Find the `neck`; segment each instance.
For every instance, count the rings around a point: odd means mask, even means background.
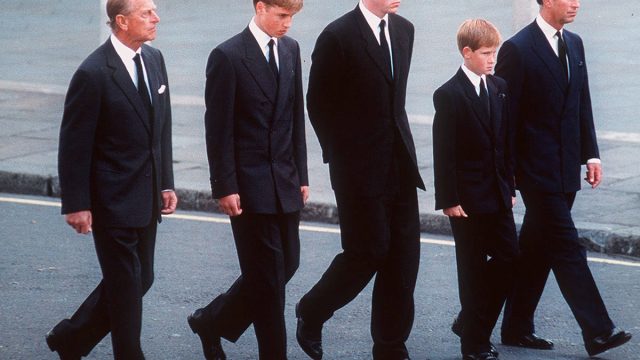
[[[543,9],[540,13],[541,17],[550,25],[557,30],[561,30],[562,29],[564,24],[559,21],[558,21],[551,16],[551,14],[550,14]]]
[[[381,19],[386,15],[386,12],[385,12],[380,9],[375,8],[368,0],[363,0],[363,3],[366,8],[372,13]]]
[[[128,37],[122,32],[113,32],[114,36],[116,36],[120,42],[129,48],[136,52],[139,50],[142,45],[144,43],[139,41],[134,41]]]

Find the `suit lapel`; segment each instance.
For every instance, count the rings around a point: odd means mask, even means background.
[[[377,40],[359,7],[357,7],[354,11],[357,22],[360,30],[361,36],[365,44],[366,51],[369,56],[383,74],[388,82],[392,81],[391,75],[384,60],[381,48]],[[393,39],[392,41],[392,48],[393,46]]]
[[[273,76],[266,59],[256,40],[247,27],[242,33],[243,41],[245,48],[245,57],[242,61],[245,66],[269,101],[275,104],[277,99],[277,90],[278,86],[276,80]]]
[[[483,104],[478,95],[474,86],[461,68],[456,75],[460,86],[462,91],[469,102],[471,108],[472,108],[475,115],[478,120],[487,133],[491,136],[492,132],[489,117],[489,115],[486,110],[485,104]]]
[[[134,108],[145,128],[150,135],[151,132],[148,113],[146,109],[129,74],[120,58],[113,47],[110,40],[107,40],[106,48],[107,46],[107,64],[113,71],[112,77],[117,86],[119,87]]]
[[[281,38],[278,42],[279,73],[279,76],[276,106],[274,117],[274,119],[279,119],[286,106],[286,102],[289,101],[288,94],[289,94],[289,90],[293,83],[294,71],[294,62],[293,58],[294,54],[294,49],[292,49],[284,38]]]
[[[567,94],[568,98],[580,88],[580,80],[581,80],[579,76],[582,72],[582,67],[584,66],[584,62],[579,55],[580,53],[578,50],[578,45],[572,33],[565,30],[563,36],[567,50],[569,71],[569,88]]]
[[[159,109],[160,97],[158,93],[158,89],[163,83],[161,77],[161,66],[158,62],[157,58],[153,57],[149,51],[145,51],[145,47],[144,45],[142,51],[146,69],[149,83],[149,90],[151,94],[153,113],[153,123],[152,130],[159,129],[161,124],[159,123],[162,119],[160,118],[159,113],[156,109]]]
[[[529,25],[532,39],[533,52],[537,54],[539,58],[543,61],[558,84],[562,89],[566,89],[568,84],[567,80],[557,55],[555,54],[543,32],[535,22]]]

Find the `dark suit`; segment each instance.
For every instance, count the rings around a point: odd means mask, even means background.
[[[288,37],[278,39],[279,77],[277,81],[270,69],[264,55],[251,31],[247,29],[212,50],[208,61],[205,99],[207,108],[205,116],[207,151],[209,162],[213,197],[218,199],[231,194],[239,194],[243,213],[231,219],[242,275],[227,292],[221,295],[205,308],[210,326],[216,335],[234,341],[253,323],[258,341],[260,358],[286,359],[286,336],[284,318],[285,285],[299,267],[299,212],[303,206],[301,187],[308,184],[300,51],[296,41]]]
[[[63,215],[89,209],[93,218],[93,233],[98,257],[103,275],[103,280],[70,320],[64,320],[57,326],[59,338],[76,352],[85,355],[111,330],[115,358],[137,359],[142,357],[139,340],[142,310],[142,297],[153,283],[153,257],[157,222],[161,221],[160,210],[162,206],[161,189],[173,189],[171,126],[171,112],[166,69],[161,52],[147,45],[142,45],[142,55],[149,81],[152,103],[151,114],[143,103],[131,78],[109,39],[85,60],[73,76],[67,94],[60,134],[59,169]]]
[[[372,308],[372,334],[374,341],[374,358],[401,358],[407,354],[404,342],[409,335],[413,320],[413,296],[419,261],[419,222],[416,187],[424,188],[417,165],[414,145],[405,109],[405,96],[412,51],[414,30],[412,24],[400,16],[390,14],[388,24],[393,55],[393,76],[385,64],[382,49],[358,7],[327,26],[318,38],[313,54],[307,99],[309,116],[322,148],[324,161],[329,164],[331,183],[335,192],[339,215],[343,252],[336,257],[321,279],[300,301],[300,316],[308,323],[322,324],[332,316],[333,312],[350,302],[376,274]]]
[[[512,196],[516,196],[513,176],[513,127],[508,114],[505,81],[497,77],[487,76],[489,106],[482,101],[468,77],[460,68],[456,75],[435,91],[433,98],[436,112],[434,117],[433,130],[434,169],[436,209],[444,209],[460,205],[468,216],[467,218],[449,218],[456,244],[456,254],[460,300],[463,307],[459,319],[463,325],[461,344],[462,354],[489,352],[491,333],[513,281],[514,261],[517,255],[517,237],[512,211]]]
[[[511,112],[516,122],[516,183],[522,195],[526,211],[519,239],[522,256],[514,293],[507,302],[502,330],[503,334],[519,336],[535,332],[533,316],[551,268],[562,292],[586,338],[592,338],[613,328],[612,324],[587,264],[585,247],[580,244],[575,226],[571,217],[571,209],[576,193],[580,188],[581,167],[589,158],[599,158],[593,120],[586,63],[582,41],[579,36],[566,30],[563,34],[567,49],[570,80],[564,75],[561,64],[535,20],[503,44],[498,56],[496,74],[508,81]]]

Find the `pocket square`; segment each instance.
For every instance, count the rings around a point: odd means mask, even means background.
[[[166,88],[166,86],[165,85],[161,85],[159,89],[158,90],[158,94],[163,94],[165,92]]]

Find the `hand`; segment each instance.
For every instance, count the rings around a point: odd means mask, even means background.
[[[92,231],[92,214],[90,210],[84,210],[82,211],[66,214],[65,215],[65,221],[78,233],[82,234],[86,234]]]
[[[218,200],[219,206],[222,212],[230,216],[236,216],[241,215],[242,211],[239,194],[232,194],[224,197]]]
[[[468,216],[460,205],[450,207],[443,210],[443,212],[446,216],[456,218],[460,218],[462,217],[467,218]]]
[[[517,200],[515,196],[513,197],[512,198],[512,208],[515,207]]]
[[[586,166],[587,170],[585,179],[591,186],[594,190],[601,182],[602,178],[602,168],[600,163],[588,163]]]
[[[160,194],[162,195],[162,199],[163,205],[161,211],[162,214],[166,215],[171,214],[175,212],[177,206],[178,200],[176,193],[173,191],[164,191]]]
[[[305,204],[307,203],[309,196],[309,186],[301,186],[300,189],[303,202]]]

